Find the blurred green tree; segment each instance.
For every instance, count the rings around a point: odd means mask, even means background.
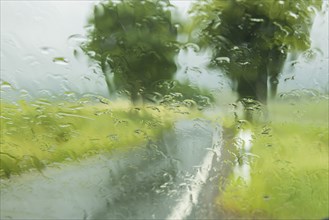
[[[223,69],[227,75],[233,82],[233,89],[239,94],[239,99],[246,107],[253,101],[247,102],[243,102],[243,100],[256,100],[266,105],[268,94],[268,79],[270,83],[271,96],[275,97],[278,84],[278,77],[283,67],[288,52],[299,52],[304,51],[310,48],[310,31],[316,12],[321,9],[322,4],[322,0],[212,0],[200,0],[192,6],[191,12],[193,16],[191,35],[201,46],[209,47],[213,49],[212,65]]]
[[[176,40],[177,34],[176,28],[172,21],[170,7],[173,7],[168,0],[122,0],[116,1],[108,0],[110,1],[98,3],[94,8],[93,15],[89,21],[88,41],[83,44],[82,48],[89,57],[98,62],[103,72],[110,95],[120,91],[127,91],[133,103],[135,103],[139,100],[145,100],[149,94],[156,90],[156,86],[159,82],[172,79],[177,69],[174,59],[179,49],[179,46]]]

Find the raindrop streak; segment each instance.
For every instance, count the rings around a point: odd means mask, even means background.
[[[53,57],[53,62],[60,65],[68,65],[69,62],[68,59],[67,59],[63,57],[55,57],[54,59]]]

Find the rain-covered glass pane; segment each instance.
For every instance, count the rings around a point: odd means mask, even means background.
[[[6,219],[215,219],[329,219],[329,93],[328,16],[329,6],[326,0],[178,0],[21,1],[0,1],[1,17],[1,64],[0,87],[1,100],[0,161],[0,219]]]

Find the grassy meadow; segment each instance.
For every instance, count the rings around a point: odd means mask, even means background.
[[[40,171],[47,166],[56,166],[56,163],[60,163],[74,161],[100,153],[108,153],[115,149],[120,149],[124,150],[130,147],[135,147],[156,139],[162,132],[171,127],[174,121],[182,117],[189,117],[193,116],[192,112],[183,106],[174,108],[152,105],[146,105],[139,107],[132,106],[127,102],[121,101],[111,102],[105,99],[101,100],[97,103],[86,100],[81,100],[74,102],[63,101],[51,102],[44,99],[31,102],[21,101],[15,103],[1,102],[1,146],[0,157],[1,161],[0,172],[0,178],[8,178],[14,174],[19,174],[31,170],[36,170]]]
[[[241,178],[237,178],[233,173],[226,181],[225,186],[220,186],[220,194],[217,199],[218,209],[221,214],[227,218],[268,219],[323,219],[329,217],[329,171],[328,112],[328,100],[308,100],[295,102],[276,102],[269,105],[270,120],[266,123],[247,126],[253,133],[251,153],[243,155],[245,163],[250,164],[250,183]],[[235,148],[228,144],[227,148]]]

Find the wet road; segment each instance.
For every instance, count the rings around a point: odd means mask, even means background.
[[[79,163],[64,166],[60,169],[51,168],[45,171],[43,176],[39,174],[30,174],[2,183],[1,198],[1,219],[136,219],[189,219],[218,218],[214,201],[218,187],[219,169],[221,162],[222,130],[220,126],[215,126],[206,121],[197,119],[193,121],[183,121],[177,122],[173,131],[167,132],[156,142],[149,142],[147,146],[131,148],[128,152],[115,153],[110,156],[98,156]]]

